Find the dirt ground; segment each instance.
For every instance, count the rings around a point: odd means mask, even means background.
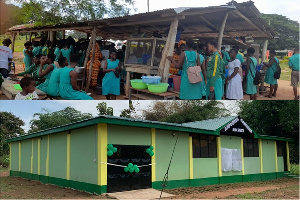
[[[290,81],[280,80],[278,80],[279,88],[278,87],[277,97],[269,98],[265,97],[265,95],[258,95],[257,101],[258,100],[293,100],[294,98],[293,91]],[[15,53],[14,54],[14,59],[16,66],[16,73],[19,73],[24,71],[22,64],[23,62],[23,53],[21,52],[17,52]],[[91,96],[96,100],[106,100],[106,97],[101,95],[97,95],[92,88],[89,92],[93,94]],[[0,100],[7,100],[7,96],[6,98],[5,95],[1,95],[0,98]],[[125,100],[125,98],[121,95],[122,96],[117,96],[117,100]],[[244,98],[244,100],[250,100],[250,96],[249,95],[245,95]],[[267,88],[267,93],[269,90],[269,88]],[[268,86],[267,84],[264,86]],[[132,100],[136,100],[138,99],[134,99]]]
[[[289,178],[281,178],[281,179],[259,182],[238,183],[208,186],[201,187],[185,188],[165,190],[165,192],[177,195],[175,197],[171,197],[171,199],[299,199],[299,179]]]

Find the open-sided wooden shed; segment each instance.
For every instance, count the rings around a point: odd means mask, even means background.
[[[259,10],[255,7],[254,2],[250,1],[242,3],[231,1],[225,5],[208,7],[186,8],[167,9],[163,10],[121,17],[90,21],[79,21],[70,23],[33,27],[13,27],[8,30],[13,34],[14,38],[17,33],[32,32],[41,32],[48,31],[51,39],[53,39],[53,32],[65,30],[74,30],[86,33],[91,34],[91,38],[88,50],[89,51],[95,47],[96,35],[106,39],[112,39],[125,40],[142,35],[146,37],[152,37],[154,31],[159,31],[166,40],[166,44],[162,53],[162,58],[156,73],[161,76],[165,83],[167,80],[170,64],[166,59],[168,55],[172,55],[176,37],[179,31],[182,39],[192,38],[204,41],[211,39],[218,39],[218,48],[220,49],[222,44],[228,44],[239,43],[235,38],[247,37],[251,37],[255,40],[264,40],[263,54],[264,56],[267,49],[267,41],[275,37],[275,33],[267,23],[261,19]],[[126,67],[128,80],[130,72],[140,72],[137,67]],[[148,69],[142,72],[146,74],[152,70],[151,65]],[[88,57],[86,57],[85,68],[86,66]],[[129,88],[129,81],[127,82],[127,88]],[[223,43],[223,39],[228,42]],[[89,78],[92,76],[89,73]]]

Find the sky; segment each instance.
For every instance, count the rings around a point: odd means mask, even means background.
[[[35,113],[40,113],[44,109],[48,110],[52,112],[58,111],[70,106],[84,113],[91,113],[94,117],[98,116],[98,112],[95,106],[104,101],[8,101],[1,100],[0,103],[0,112],[4,111],[13,113],[16,116],[21,118],[25,123],[23,127],[26,132],[30,129],[30,120],[32,120]],[[119,116],[122,110],[129,108],[129,101],[105,101],[108,107],[113,107],[114,116]],[[142,110],[149,109],[153,101],[133,101],[133,103],[138,115],[142,115]],[[228,110],[235,110],[236,105],[231,102],[233,101],[222,101]],[[231,115],[236,115],[236,113],[232,111]]]
[[[261,13],[268,14],[278,14],[286,16],[292,20],[300,22],[300,0],[252,0],[255,4],[255,5]],[[224,5],[232,0],[209,0],[211,1],[203,0],[174,0],[170,1],[166,0],[150,0],[150,11],[162,10],[162,9],[182,7],[202,7],[215,6]],[[137,8],[137,12],[140,13],[147,12],[147,0],[135,0],[135,8]],[[239,3],[249,1],[247,0],[235,0]]]

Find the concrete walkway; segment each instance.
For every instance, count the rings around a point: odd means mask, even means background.
[[[106,194],[110,196],[119,199],[159,199],[161,192],[161,191],[150,188],[149,189],[145,189],[128,191],[122,192],[112,193],[108,193]],[[176,196],[174,195],[163,192],[162,197],[162,198]]]

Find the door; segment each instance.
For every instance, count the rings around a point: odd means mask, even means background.
[[[144,146],[122,145],[113,145],[119,150],[112,156],[108,157],[108,163],[126,166],[130,163],[140,166],[145,165],[149,165],[144,167],[139,167],[140,170],[139,173],[133,172],[134,173],[125,172],[123,167],[119,167],[110,165],[107,166],[107,175],[108,173],[107,182],[107,192],[117,192],[133,190],[150,188],[152,187],[151,176],[151,166],[148,164],[151,164],[151,158],[145,150],[150,146]]]

